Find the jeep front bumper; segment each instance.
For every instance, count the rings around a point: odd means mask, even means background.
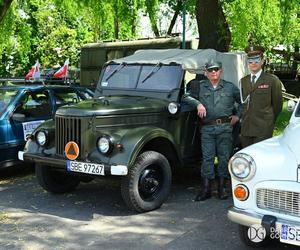
[[[58,169],[67,171],[67,160],[65,159],[59,158],[47,157],[43,155],[35,154],[25,153],[22,151],[18,151],[18,156],[19,160],[37,163],[43,165],[52,166]],[[124,165],[111,165],[100,163],[105,166],[104,167],[104,175],[110,175],[123,176],[127,175],[128,171],[128,166]],[[87,173],[81,173],[85,175]],[[99,163],[94,163],[97,164]]]

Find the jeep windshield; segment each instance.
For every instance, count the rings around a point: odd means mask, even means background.
[[[167,92],[179,88],[181,82],[183,71],[180,65],[164,65],[160,64],[154,65],[142,65],[110,64],[105,67],[102,73],[102,76],[98,87],[103,88],[129,90],[136,90],[143,91],[141,90],[154,91],[163,91]]]
[[[18,92],[17,90],[7,89],[0,89],[0,116],[2,115],[4,111],[5,111],[12,100],[14,99]]]

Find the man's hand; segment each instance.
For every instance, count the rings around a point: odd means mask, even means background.
[[[229,117],[231,120],[230,124],[231,122],[231,125],[235,125],[239,120],[239,117],[234,115],[233,115]]]
[[[198,104],[197,106],[198,116],[201,118],[206,117],[206,109],[202,104]]]

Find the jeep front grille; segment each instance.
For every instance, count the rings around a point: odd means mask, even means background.
[[[258,189],[257,192],[256,197],[257,207],[262,209],[284,214],[300,217],[300,193],[298,192],[294,192],[272,189]]]
[[[60,117],[56,116],[55,119],[56,134],[55,136],[56,154],[63,156],[65,155],[64,148],[65,150],[65,145],[70,141],[75,141],[78,145],[79,149],[81,149],[81,119],[77,118],[72,118]]]

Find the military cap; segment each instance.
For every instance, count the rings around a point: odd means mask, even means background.
[[[211,60],[205,64],[205,69],[216,68],[222,68],[222,63],[217,61],[213,59]]]
[[[244,51],[246,52],[248,57],[255,57],[262,56],[264,52],[265,51],[263,47],[258,45],[253,45],[251,44],[247,46]]]

